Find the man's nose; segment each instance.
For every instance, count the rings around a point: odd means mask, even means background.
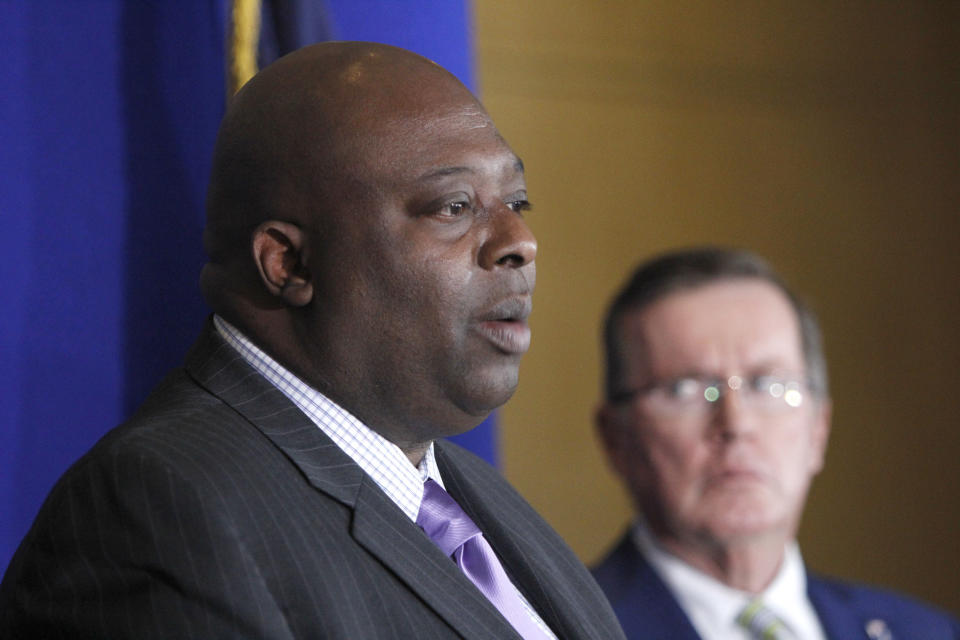
[[[520,213],[513,210],[505,204],[497,207],[491,214],[489,235],[481,248],[478,258],[481,267],[489,271],[502,266],[517,268],[522,267],[534,261],[537,253],[537,241]]]
[[[743,396],[737,391],[729,389],[713,404],[714,411],[711,422],[712,433],[725,440],[732,440],[752,434],[758,427],[757,423],[758,417],[757,413],[744,403]]]

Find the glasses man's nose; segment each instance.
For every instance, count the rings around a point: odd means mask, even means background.
[[[743,393],[743,387],[724,385],[725,389],[717,396],[715,400],[702,403],[705,411],[709,416],[709,422],[713,428],[713,432],[722,438],[728,440],[747,436],[758,427],[758,420],[765,412],[757,410],[756,404],[749,402],[750,393]]]

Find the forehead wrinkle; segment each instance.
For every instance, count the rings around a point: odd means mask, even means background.
[[[476,168],[468,166],[451,166],[447,167],[441,167],[429,170],[417,178],[418,181],[429,181],[460,174],[469,174],[474,175],[478,172]],[[523,174],[524,170],[523,164],[520,159],[515,157],[514,161],[510,167],[514,173]]]
[[[470,167],[464,166],[453,166],[449,167],[443,167],[429,171],[417,178],[418,181],[430,181],[449,176],[461,174],[475,174],[476,170]]]
[[[488,114],[479,107],[471,105],[464,105],[452,110],[437,112],[429,104],[422,108],[412,112],[383,117],[379,128],[387,132],[420,132],[425,134],[442,133],[453,131],[464,133],[487,129],[492,130],[498,139],[502,139],[496,130],[492,120]]]

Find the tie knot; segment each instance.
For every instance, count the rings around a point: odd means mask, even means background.
[[[431,479],[427,479],[424,484],[424,491],[416,522],[442,551],[449,556],[466,541],[480,534],[480,530],[450,495],[437,483]]]

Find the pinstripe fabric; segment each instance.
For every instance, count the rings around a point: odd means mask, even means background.
[[[0,589],[0,638],[177,638],[508,639],[517,637],[500,614],[373,481],[279,392],[253,370],[209,326],[188,357],[186,369],[173,372],[129,421],[106,436],[58,482],[10,565]],[[604,640],[622,637],[611,611],[595,584],[566,546],[494,470],[470,454],[448,443],[437,443],[437,462],[450,492],[484,531],[515,583],[561,638]]]

